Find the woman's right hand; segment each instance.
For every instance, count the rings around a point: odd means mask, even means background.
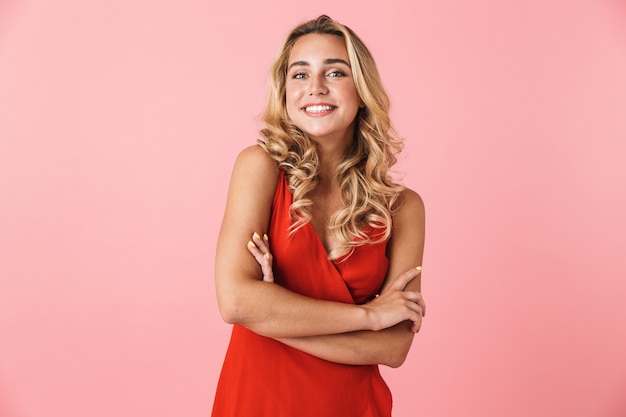
[[[362,306],[368,313],[374,331],[382,330],[393,326],[403,321],[410,320],[412,323],[412,330],[414,333],[418,332],[421,325],[422,318],[425,314],[425,302],[420,292],[404,290],[408,283],[421,274],[421,267],[417,267],[403,273],[387,288],[379,295],[370,302]]]

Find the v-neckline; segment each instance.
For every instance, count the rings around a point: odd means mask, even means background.
[[[329,258],[330,254],[320,236],[313,225],[309,220],[301,227],[307,227],[314,236],[318,246],[320,247],[322,251],[325,255],[325,259],[329,262],[336,266],[336,261]],[[290,189],[288,179],[286,174],[283,170],[281,173],[288,193],[290,196],[291,204],[293,204],[293,194]],[[337,260],[345,258],[343,256],[337,259]]]
[[[310,231],[315,237],[315,239],[318,245],[322,250],[325,255],[326,259],[330,262],[335,263],[334,260],[333,260],[329,258],[330,254],[321,238],[311,222],[307,222],[305,226],[303,227],[308,227]]]

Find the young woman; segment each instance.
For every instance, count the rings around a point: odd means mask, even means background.
[[[219,308],[225,321],[234,324],[213,407],[213,417],[391,416],[391,395],[377,368],[380,363],[394,368],[403,364],[415,333],[419,330],[426,307],[419,289],[424,238],[424,206],[418,194],[393,182],[387,173],[402,145],[391,129],[388,100],[370,52],[352,30],[325,16],[296,27],[286,40],[271,72],[271,91],[264,119],[266,124],[258,145],[243,150],[235,163],[216,254],[216,286]]]

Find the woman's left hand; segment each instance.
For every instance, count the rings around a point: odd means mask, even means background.
[[[248,241],[247,248],[261,267],[263,275],[262,280],[265,282],[274,282],[274,278],[273,274],[272,265],[273,258],[270,252],[268,238],[267,234],[264,234],[262,239],[259,234],[255,232],[252,237],[252,240]]]

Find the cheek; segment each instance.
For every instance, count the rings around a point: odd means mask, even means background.
[[[286,98],[286,104],[285,108],[288,118],[292,120],[292,122],[295,115],[295,112],[293,103],[292,99],[291,101],[288,95]]]
[[[360,106],[362,103],[362,101],[357,92],[355,87],[352,87],[351,92],[353,99],[353,101],[357,103]]]
[[[352,104],[356,103],[360,105],[361,101],[354,85],[355,84],[349,84],[351,85],[346,84],[341,86],[341,88],[337,91],[338,95],[339,95],[343,98],[344,102]]]
[[[292,88],[287,88],[285,93],[286,101],[286,106],[289,113],[293,110],[297,110],[299,103],[299,94],[297,90]]]

